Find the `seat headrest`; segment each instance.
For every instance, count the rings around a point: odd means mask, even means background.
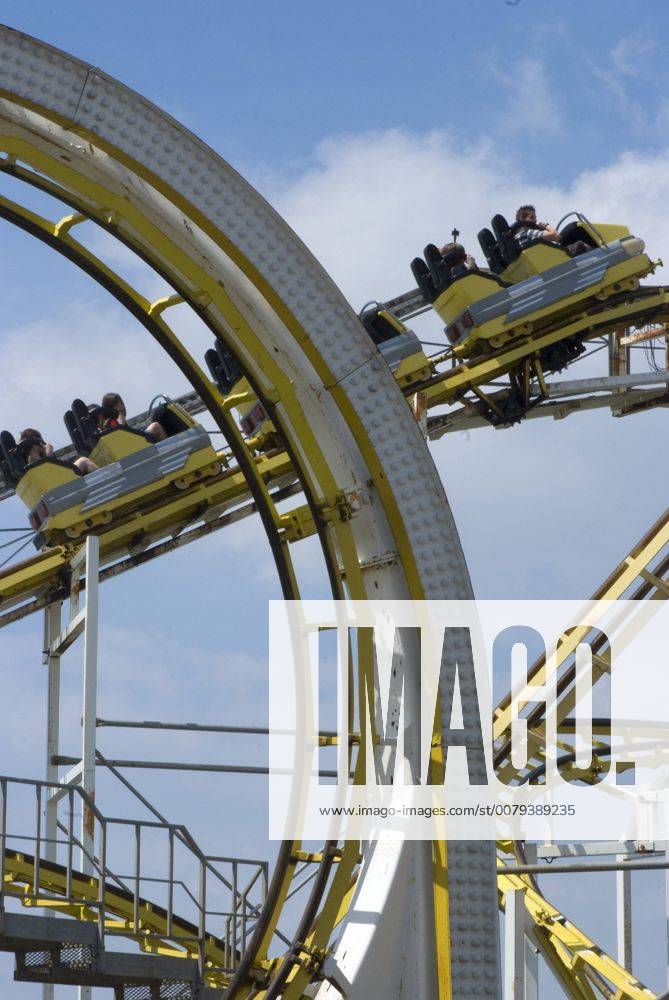
[[[26,469],[27,465],[24,457],[19,453],[15,439],[9,431],[3,430],[0,434],[0,467],[7,485],[16,486],[21,478]]]
[[[413,259],[410,265],[412,273],[421,292],[428,302],[434,301],[437,296],[437,291],[431,276],[428,266],[422,258],[417,257]]]
[[[496,214],[491,221],[491,226],[497,240],[504,236],[509,230],[509,224],[505,217],[500,214]]]
[[[489,265],[492,271],[496,273],[501,272],[505,266],[504,260],[497,242],[491,230],[487,228],[483,228],[478,234],[478,241]]]
[[[93,449],[99,435],[99,419],[101,412],[101,407],[96,404],[87,405],[79,398],[73,400],[71,410],[67,412],[72,414],[72,420],[66,413],[64,420],[72,438],[71,426],[76,427],[76,441],[73,436],[73,442],[78,450],[88,453]]]
[[[206,351],[205,360],[213,380],[224,395],[229,394],[234,385],[242,378],[243,372],[231,350],[218,339],[213,347]]]

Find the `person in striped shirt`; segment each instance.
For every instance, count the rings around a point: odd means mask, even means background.
[[[537,221],[536,208],[531,205],[522,205],[516,213],[516,223],[512,228],[513,236],[522,250],[538,240],[550,243],[559,244],[561,240],[559,232],[547,223]]]

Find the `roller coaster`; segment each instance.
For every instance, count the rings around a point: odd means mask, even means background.
[[[108,759],[95,746],[100,726],[188,729],[187,724],[103,720],[96,714],[98,584],[257,514],[267,536],[285,599],[301,594],[291,548],[316,535],[334,598],[469,599],[473,594],[458,534],[427,443],[453,431],[492,425],[501,433],[522,421],[605,407],[617,418],[668,405],[669,287],[644,283],[657,267],[640,238],[620,224],[591,222],[580,212],[564,217],[561,246],[519,246],[502,215],[478,236],[488,267],[471,269],[429,244],[411,266],[417,286],[387,302],[370,302],[357,314],[290,228],[225,161],[158,108],[96,68],[10,28],[0,28],[0,173],[62,206],[63,215],[53,220],[1,195],[0,216],[80,268],[118,301],[176,364],[193,389],[125,422],[104,425],[98,409],[77,398],[64,415],[71,444],[49,455],[39,439],[0,434],[1,499],[16,494],[26,504],[30,536],[0,570],[0,627],[43,612],[48,683],[48,768],[44,780],[0,776],[0,949],[15,954],[15,979],[41,984],[47,996],[56,984],[108,988],[126,1000],[381,997],[460,1000],[503,995],[510,1000],[538,998],[540,957],[566,996],[588,1000],[657,997],[631,972],[630,874],[636,867],[667,868],[663,844],[528,845],[512,842],[326,842],[317,851],[295,841],[283,843],[274,862],[205,853],[186,824],[164,817],[125,776],[124,769],[143,763]],[[618,872],[620,930],[617,955],[612,957],[544,896],[536,880],[541,872],[571,871],[569,859],[583,854],[614,858],[589,867]],[[593,595],[596,600],[664,600],[669,594],[669,513],[665,512]],[[80,639],[84,648],[81,757],[60,754],[58,720],[60,656]],[[75,235],[91,226],[106,231],[171,286],[171,294],[152,301]],[[108,816],[94,789],[99,767],[115,775],[152,819]],[[200,364],[169,324],[170,309],[184,305],[206,326],[213,344]],[[573,647],[562,650],[559,715],[567,754],[575,672]],[[509,763],[510,695],[494,711],[496,763]],[[436,351],[406,324],[425,313],[439,316],[446,335]],[[608,370],[595,378],[549,380],[600,351]],[[374,693],[373,667],[363,649],[358,658],[359,716]],[[362,726],[350,718],[354,768],[364,766]],[[161,838],[163,870],[148,864],[142,843]],[[196,418],[207,412],[226,444],[217,448]],[[588,638],[603,678],[608,650],[595,633]],[[635,350],[651,362],[645,372],[631,370]],[[537,738],[527,769],[542,766],[541,745]],[[500,908],[504,913],[504,964],[498,942]],[[535,710],[526,720],[536,735],[543,719]],[[156,419],[164,430],[159,440],[145,430]],[[93,464],[85,474],[74,462],[83,456]],[[15,821],[33,809],[17,838]]]

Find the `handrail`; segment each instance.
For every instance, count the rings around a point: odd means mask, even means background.
[[[185,825],[161,819],[143,820],[104,816],[89,795],[79,787],[68,787],[69,822],[58,826],[65,836],[45,837],[42,827],[43,807],[50,790],[63,790],[62,784],[50,780],[19,778],[0,775],[0,914],[4,913],[6,897],[17,897],[27,904],[58,900],[62,908],[75,907],[96,911],[100,946],[104,951],[107,936],[139,937],[142,942],[170,941],[179,946],[184,956],[197,952],[200,976],[209,973],[234,972],[240,960],[239,944],[245,945],[261,914],[267,893],[269,864],[265,861],[204,854]],[[85,875],[74,868],[74,849],[82,851],[82,845],[74,833],[73,817],[75,796],[90,812],[97,830],[97,852],[85,852],[92,869],[91,875]],[[14,786],[34,791],[35,801],[32,835],[10,833],[7,828],[9,791]],[[109,833],[112,828],[124,829],[135,835],[134,865],[131,874],[122,876],[114,874],[108,866]],[[149,831],[163,831],[167,836],[166,874],[147,874],[142,865],[142,835]],[[182,844],[197,866],[197,888],[194,892],[175,871],[175,842]],[[190,900],[196,915],[195,923],[175,917],[174,898],[177,887]],[[141,894],[144,882],[165,886],[167,907],[149,905]],[[221,906],[219,898],[208,906],[207,900],[212,878],[232,895],[230,906]],[[110,907],[112,912],[125,914],[121,928],[107,926],[106,914],[110,909],[109,893],[126,901]],[[13,840],[28,841],[35,845],[33,856],[10,850],[7,843]],[[208,917],[227,917],[223,937],[207,930]],[[12,889],[11,863],[27,866],[13,880],[23,886],[22,890]],[[240,868],[251,868],[249,880],[240,884]],[[229,864],[232,870],[228,879],[216,864]],[[66,864],[60,864],[56,858],[60,847],[66,853]],[[147,925],[147,908],[158,920],[152,927]],[[47,859],[43,855],[48,844],[57,852]],[[258,902],[248,898],[253,888]],[[122,879],[126,879],[131,888],[124,887]],[[155,865],[155,851],[150,858]]]
[[[596,235],[599,239],[601,245],[605,245],[605,241],[603,236],[592,222],[582,213],[576,210],[572,210],[564,215],[558,222],[555,228],[559,231],[564,222],[573,215],[581,222],[588,226]]]

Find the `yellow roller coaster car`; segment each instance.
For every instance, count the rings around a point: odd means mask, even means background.
[[[516,237],[519,231],[527,226],[527,222],[515,222],[510,225],[500,213],[492,218],[491,223],[494,234],[488,229],[480,230],[478,239],[491,271],[506,281],[514,284],[554,267],[590,250],[608,245],[632,235],[627,227],[620,225],[593,223],[580,213],[570,212],[560,220],[557,227],[560,233],[560,243],[554,243],[538,238],[521,246]]]
[[[268,452],[281,445],[280,438],[262,402],[258,400],[234,355],[221,341],[217,340],[214,346],[205,353],[205,360],[209,369],[212,379],[225,397],[234,401],[234,408],[240,416],[240,427],[246,438],[247,444],[257,452]]]
[[[571,316],[595,308],[600,309],[609,297],[623,293],[633,294],[639,286],[639,279],[654,270],[654,264],[646,254],[644,242],[618,226],[594,226],[581,218],[563,231],[564,246],[538,243],[523,250],[515,243],[511,227],[505,231],[499,217],[493,220],[498,236],[494,246],[488,245],[489,260],[500,272],[468,268],[456,254],[443,256],[432,244],[425,248],[425,261],[418,258],[412,263],[412,269],[424,294],[444,321],[447,338],[453,346],[455,356],[468,357],[488,352],[520,337],[537,334],[558,322],[566,324]]]
[[[431,363],[425,354],[417,336],[389,311],[381,306],[375,300],[364,306],[359,315],[360,320],[387,363],[401,387],[405,388],[415,383],[419,383],[429,378],[433,371]]]
[[[18,495],[28,507],[30,524],[37,533],[36,545],[57,545],[76,539],[92,531],[102,532],[137,511],[164,503],[167,496],[189,489],[192,485],[218,475],[222,468],[206,432],[178,404],[167,402],[164,417],[170,437],[154,444],[141,432],[124,426],[102,431],[95,442],[86,438],[83,443],[91,458],[100,468],[84,476],[73,464],[49,456],[27,465],[21,448],[7,430],[0,433],[0,468],[7,484],[14,486]],[[75,444],[82,443],[76,434]]]

